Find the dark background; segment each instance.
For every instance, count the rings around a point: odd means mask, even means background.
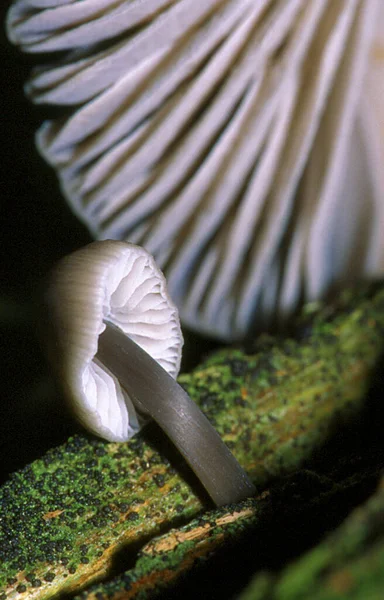
[[[5,1],[0,8],[1,31],[0,36],[1,119],[0,124],[1,145],[0,156],[0,196],[1,208],[0,231],[0,373],[0,460],[1,480],[8,473],[33,459],[54,443],[63,440],[75,427],[65,410],[48,374],[35,333],[35,313],[41,281],[58,258],[90,240],[89,234],[71,213],[61,196],[55,174],[41,159],[34,147],[34,133],[47,113],[46,107],[35,108],[24,96],[23,87],[31,67],[39,58],[24,56],[7,42],[4,26],[5,17],[9,3]]]

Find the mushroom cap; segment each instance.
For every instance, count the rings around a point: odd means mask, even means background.
[[[45,295],[44,305],[47,310],[48,322],[44,327],[48,350],[48,356],[61,381],[64,391],[77,417],[87,429],[110,441],[126,441],[140,429],[139,420],[131,400],[116,378],[97,358],[98,338],[105,328],[104,320],[114,324],[148,353],[175,379],[179,371],[183,341],[177,311],[167,292],[165,279],[152,258],[143,248],[123,242],[109,240],[92,243],[61,260],[51,275]]]
[[[62,51],[60,58],[35,70],[25,90],[34,102],[66,106],[66,116],[44,123],[37,135],[38,150],[57,171],[63,192],[75,212],[97,238],[125,239],[144,246],[165,272],[170,292],[179,309],[182,320],[190,327],[225,340],[241,339],[275,322],[285,322],[303,301],[325,297],[331,290],[354,279],[383,273],[384,182],[379,173],[383,142],[379,121],[384,100],[366,80],[371,63],[369,55],[378,14],[384,12],[382,2],[375,0],[259,0],[145,0],[81,0],[16,0],[8,15],[8,33],[12,41],[28,52]],[[376,63],[375,80],[383,72],[383,62]],[[373,115],[366,109],[375,95]]]

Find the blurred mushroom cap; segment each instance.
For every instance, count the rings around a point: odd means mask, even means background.
[[[224,340],[241,339],[274,323],[285,323],[303,301],[318,299],[357,278],[383,274],[384,180],[382,173],[384,96],[378,79],[383,80],[383,3],[378,0],[207,0],[201,3],[194,0],[81,0],[16,0],[8,15],[9,38],[28,53],[61,52],[60,58],[34,70],[25,90],[34,102],[66,106],[66,116],[44,123],[37,135],[37,148],[58,173],[63,192],[75,212],[97,238],[126,239],[146,247],[166,273],[170,292],[188,326]]]
[[[43,324],[48,350],[48,356],[60,379],[61,384],[75,414],[85,427],[103,438],[113,441],[125,441],[139,430],[139,421],[131,400],[114,375],[95,357],[98,347],[98,338],[105,328],[105,321],[114,324],[148,353],[175,379],[178,373],[181,359],[182,339],[177,310],[167,294],[165,279],[152,258],[144,249],[127,243],[115,241],[95,242],[62,259],[50,277],[45,296],[46,319]]]

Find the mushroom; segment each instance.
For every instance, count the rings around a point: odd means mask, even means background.
[[[63,259],[52,273],[45,295],[45,306],[49,326],[45,324],[49,358],[54,367],[75,415],[88,430],[110,441],[125,441],[132,437],[149,417],[154,419],[178,448],[217,505],[238,501],[253,494],[255,490],[245,473],[205,416],[175,380],[179,370],[183,340],[176,308],[169,297],[164,277],[152,258],[144,249],[131,244],[112,240],[95,242]]]
[[[378,91],[377,78],[383,78],[383,61],[370,55],[376,28],[376,45],[382,44],[384,4],[376,0],[205,0],[131,0],[16,0],[9,12],[7,27],[10,39],[28,53],[60,52],[59,58],[35,70],[25,90],[34,102],[65,107],[64,116],[44,123],[37,135],[37,146],[44,157],[57,171],[64,194],[75,212],[97,238],[125,239],[145,246],[165,272],[172,297],[179,308],[183,322],[193,328],[225,340],[241,339],[275,322],[284,323],[303,301],[321,298],[352,279],[383,274],[384,181],[381,173],[383,96]]]

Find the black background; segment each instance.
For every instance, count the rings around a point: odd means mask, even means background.
[[[0,36],[1,119],[0,124],[1,145],[0,154],[0,196],[1,208],[0,231],[0,373],[0,448],[2,479],[8,473],[33,459],[53,444],[64,439],[76,427],[69,417],[46,369],[35,333],[35,314],[41,282],[49,269],[58,258],[89,241],[91,236],[71,213],[61,195],[55,175],[38,154],[34,145],[34,133],[48,112],[46,107],[35,108],[24,96],[23,85],[32,66],[39,61],[38,57],[24,56],[7,42],[4,25],[8,4],[4,2],[0,8],[1,31]]]

